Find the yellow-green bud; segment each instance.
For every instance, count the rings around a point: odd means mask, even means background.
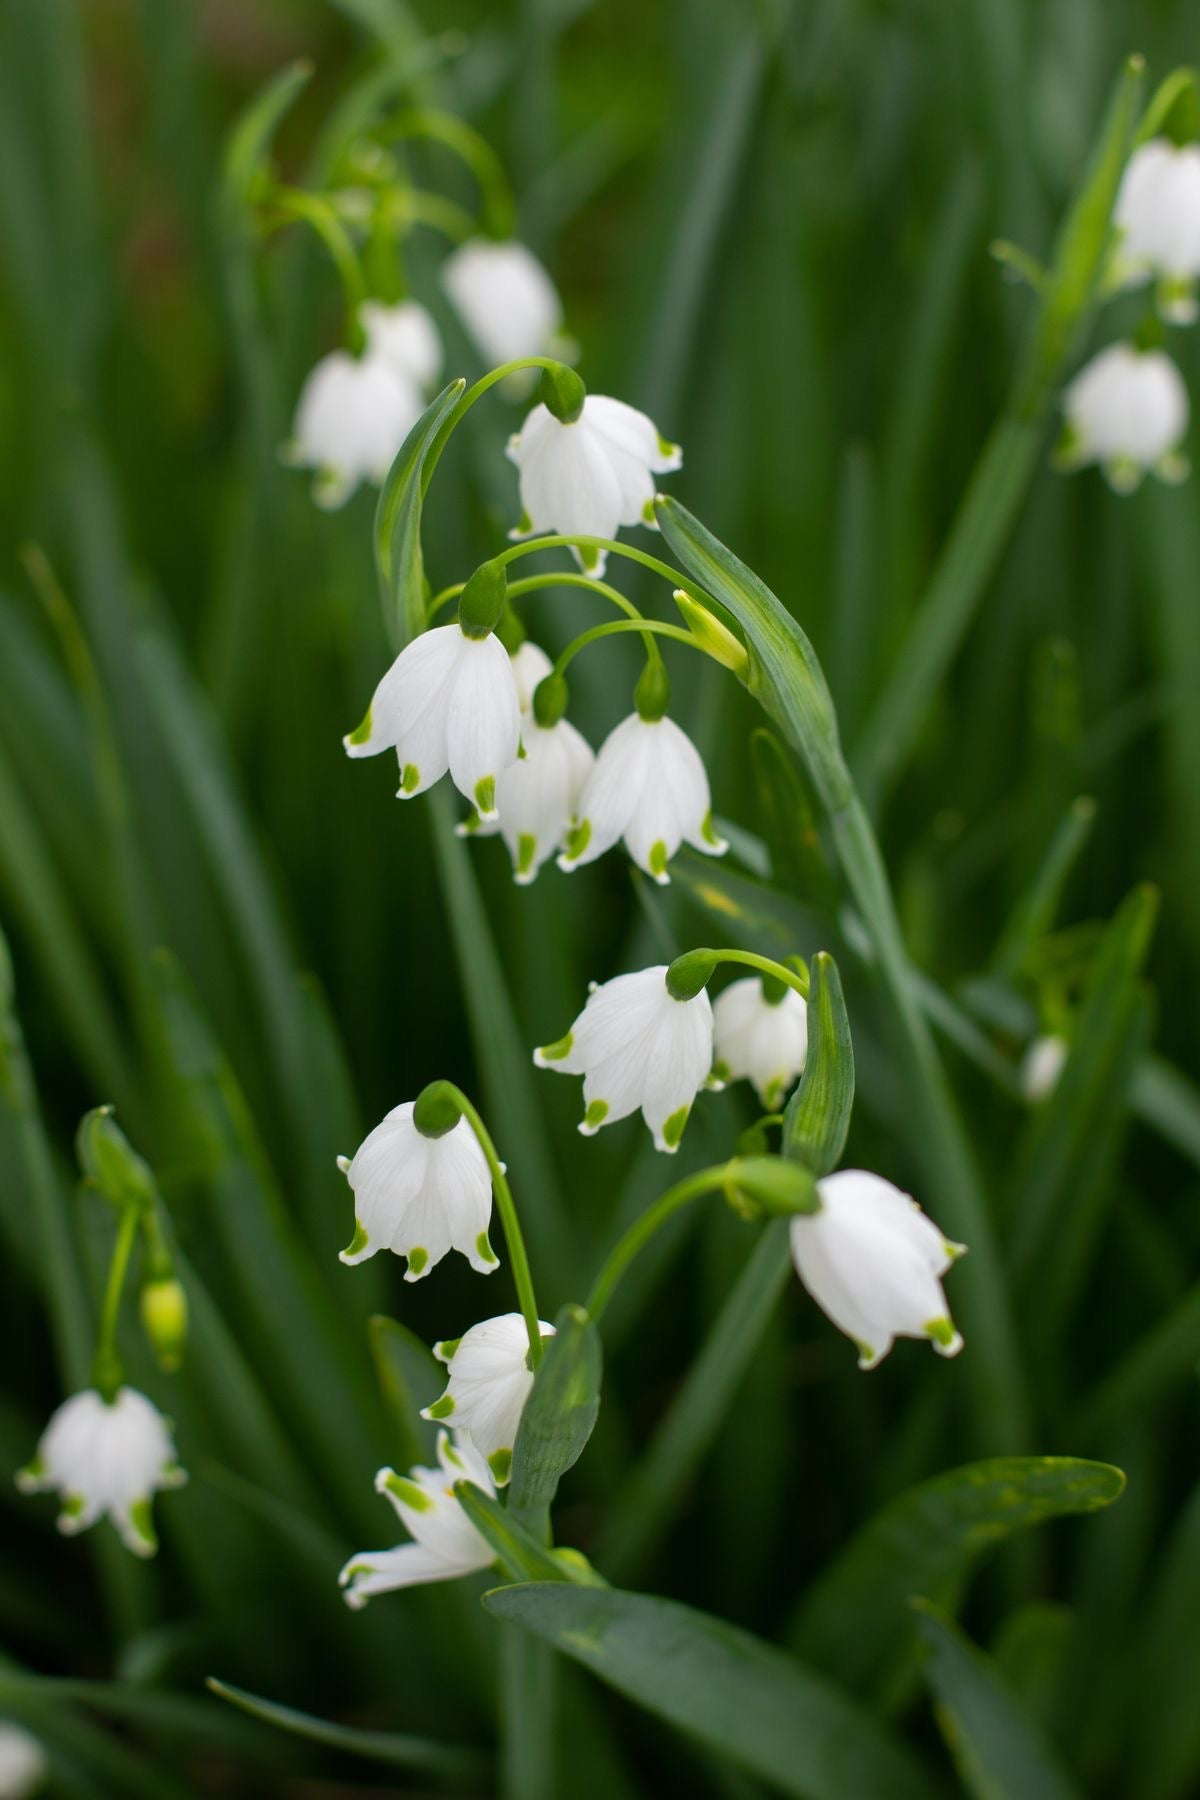
[[[140,1314],[144,1330],[160,1367],[167,1373],[175,1372],[182,1364],[188,1331],[188,1306],[185,1292],[180,1282],[172,1276],[149,1280],[142,1288],[140,1298]]]
[[[586,387],[579,375],[565,364],[556,363],[551,367],[543,370],[539,390],[540,399],[552,415],[563,424],[572,424],[580,418],[587,395]]]
[[[821,1209],[813,1175],[801,1164],[784,1157],[766,1155],[733,1159],[728,1166],[727,1198],[742,1216],[811,1214]]]
[[[116,1123],[111,1105],[93,1109],[85,1115],[78,1129],[76,1144],[79,1161],[84,1175],[100,1189],[113,1205],[120,1207],[131,1205],[143,1209],[152,1206],[156,1196],[154,1178],[149,1166],[134,1150]]]
[[[746,679],[750,662],[749,654],[743,642],[721,622],[712,611],[681,589],[676,589],[673,597],[686,625],[697,642],[707,653],[732,671],[741,681]]]
[[[500,621],[505,608],[507,591],[506,567],[496,559],[480,565],[466,583],[460,596],[458,617],[461,629],[468,637],[485,638],[493,632]]]

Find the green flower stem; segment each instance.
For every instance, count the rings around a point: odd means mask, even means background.
[[[522,578],[508,585],[507,593],[510,600],[531,592],[558,586],[576,587],[600,594],[626,613],[629,618],[640,620],[643,616],[635,604],[608,583],[568,571],[555,571]],[[440,591],[430,602],[427,609],[427,620],[432,621],[438,611],[461,593],[466,583],[458,582]]]
[[[635,1220],[613,1248],[595,1279],[585,1309],[593,1321],[598,1321],[631,1262],[673,1215],[694,1200],[712,1192],[724,1191],[729,1185],[734,1164],[723,1164],[686,1177],[663,1194]]]
[[[272,185],[267,196],[268,203],[277,206],[289,217],[309,224],[321,240],[333,261],[343,288],[349,319],[349,333],[354,348],[362,348],[362,330],[357,313],[367,296],[365,275],[350,237],[332,205],[323,197],[290,186]]]
[[[478,1111],[464,1093],[452,1084],[446,1083],[447,1092],[454,1097],[475,1135],[488,1165],[509,1255],[520,1308],[527,1328],[531,1367],[536,1368],[543,1354],[540,1320],[526,1248],[513,1195],[493,1141]]]
[[[414,224],[422,224],[438,231],[453,243],[460,244],[478,233],[476,221],[468,211],[445,197],[422,189],[405,188],[397,194],[393,210],[396,224],[405,230]]]
[[[511,189],[502,164],[489,143],[464,120],[434,108],[406,108],[383,123],[373,134],[378,141],[394,142],[404,139],[423,138],[440,144],[451,151],[470,171],[478,184],[485,220],[490,231],[497,237],[509,236],[513,227],[515,208]]]
[[[116,1333],[121,1301],[130,1258],[137,1235],[143,1209],[135,1204],[127,1204],[122,1213],[107,1280],[93,1365],[93,1382],[106,1401],[114,1399],[124,1379],[124,1371],[116,1349]]]
[[[807,1001],[809,993],[809,978],[807,972],[803,973],[762,955],[744,950],[730,948],[706,951],[723,963],[736,963],[751,967],[784,983]],[[767,1115],[772,1119],[776,1115]]]
[[[642,633],[648,660],[661,661],[661,654],[653,639],[658,635],[689,645],[705,654],[710,654],[686,628],[650,619],[641,618],[606,622],[581,633],[566,646],[555,662],[554,673],[561,676],[575,656],[589,644],[614,635],[632,632]]]
[[[715,609],[717,603],[696,584],[695,580],[655,556],[617,540],[582,534],[545,534],[523,540],[501,553],[496,560],[505,566],[525,555],[551,548],[596,549],[624,557],[652,570],[668,581],[673,589],[680,588],[693,597],[701,596],[704,602]],[[505,367],[520,367],[524,364],[513,364]],[[463,395],[463,403],[470,397]]]

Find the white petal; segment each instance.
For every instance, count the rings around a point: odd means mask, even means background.
[[[436,378],[442,365],[442,347],[435,323],[427,310],[416,301],[407,301],[391,306],[369,300],[359,311],[371,352],[377,354],[399,374],[419,388],[428,388]]]
[[[457,623],[430,629],[412,640],[398,656],[377,687],[364,724],[342,741],[350,757],[371,756],[390,748],[396,749],[402,768],[407,763],[419,772],[414,791],[422,791],[445,772],[447,766],[446,727],[450,686],[466,641]]]
[[[462,245],[447,258],[441,269],[441,282],[471,337],[493,365],[544,352],[562,323],[561,301],[545,269],[525,246],[513,241],[499,243],[477,238]]]
[[[453,675],[445,727],[450,774],[458,790],[476,806],[482,821],[496,816],[495,783],[500,774],[517,759],[520,733],[520,713],[515,679],[507,653],[495,635],[473,640],[460,633],[465,647]]]
[[[497,788],[497,806],[500,816],[500,827],[513,860],[515,879],[523,885],[532,881],[543,862],[559,848],[575,816],[582,787],[594,760],[589,745],[565,718],[546,730],[527,720],[522,736],[526,754],[501,775]]]
[[[541,647],[529,639],[525,639],[511,655],[510,659],[516,684],[521,715],[529,714],[532,710],[534,693],[540,682],[552,672],[553,666],[551,659]]]
[[[595,860],[622,839],[642,799],[643,790],[655,771],[653,726],[649,726],[634,712],[616,726],[603,743],[578,801],[578,816],[581,829],[586,826],[586,843],[559,860],[566,871]]]

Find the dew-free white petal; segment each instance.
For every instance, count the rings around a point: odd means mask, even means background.
[[[767,1109],[777,1105],[803,1070],[807,1051],[807,1008],[801,995],[788,988],[779,1002],[766,1000],[761,979],[754,976],[731,983],[714,1001],[714,1038],[717,1063],[728,1079],[750,1079]]]
[[[94,1389],[83,1390],[64,1401],[51,1417],[32,1463],[17,1476],[18,1485],[24,1492],[55,1491],[63,1497],[59,1528],[72,1536],[106,1515],[110,1517],[127,1547],[140,1556],[151,1555],[157,1547],[149,1506],[155,1492],[180,1485],[187,1477],[179,1465],[168,1423],[143,1393],[124,1385],[109,1403]]]
[[[459,1250],[480,1272],[490,1272],[498,1263],[487,1239],[492,1203],[491,1177],[485,1157],[466,1118],[440,1137],[425,1137],[413,1121],[414,1103],[406,1102],[391,1111],[367,1136],[352,1160],[340,1165],[355,1196],[355,1233],[350,1247],[341,1253],[341,1261],[354,1265],[385,1249],[407,1258],[406,1281],[425,1276],[452,1249]]]
[[[440,273],[443,286],[467,331],[488,361],[494,365],[545,352],[562,326],[562,305],[552,280],[537,258],[520,242],[472,239],[457,248],[446,260]]]

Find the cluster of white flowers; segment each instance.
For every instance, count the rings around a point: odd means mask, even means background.
[[[1071,468],[1097,463],[1116,493],[1134,492],[1148,472],[1172,482],[1185,478],[1189,466],[1182,450],[1191,413],[1186,385],[1174,361],[1152,342],[1125,339],[1109,346],[1093,357],[1063,392],[1065,429],[1058,453],[1060,465]],[[1126,166],[1113,215],[1118,235],[1113,274],[1113,287],[1135,287],[1154,281],[1158,314],[1168,325],[1192,325],[1200,314],[1195,293],[1200,269],[1200,144],[1178,146],[1160,136],[1138,146]]]

